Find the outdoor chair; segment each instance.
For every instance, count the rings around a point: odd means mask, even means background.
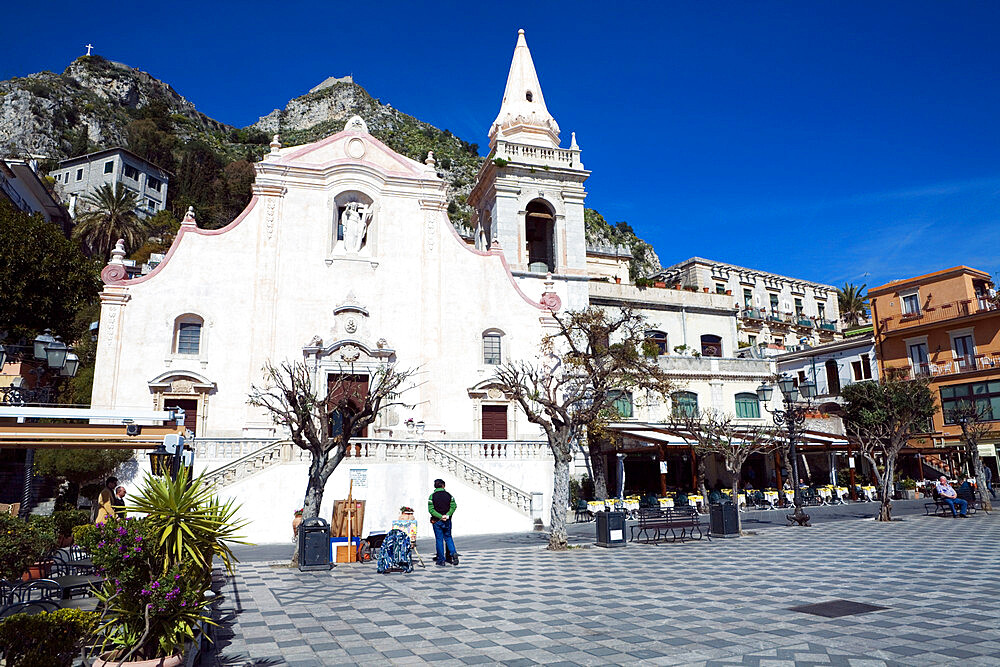
[[[575,517],[574,521],[578,523],[581,522],[587,522],[592,521],[593,517],[588,508],[587,502],[582,499],[578,499],[575,506]]]
[[[36,614],[55,611],[60,608],[58,603],[53,600],[36,600],[29,602],[20,602],[8,605],[0,609],[0,619],[17,614]]]
[[[53,576],[71,576],[92,574],[94,570],[94,565],[88,560],[74,560],[69,558],[61,551],[57,551],[52,553],[50,557],[53,562],[52,569]]]
[[[14,602],[12,595],[13,588],[17,585],[15,582],[11,582],[4,580],[0,580],[0,607],[8,605]]]
[[[63,589],[57,582],[47,579],[36,579],[16,585],[11,594],[12,601],[21,602],[31,602],[41,600],[61,600],[63,597]]]

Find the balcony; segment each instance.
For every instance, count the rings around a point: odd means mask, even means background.
[[[974,299],[967,299],[929,307],[917,312],[890,316],[879,320],[879,329],[884,333],[913,328],[927,324],[946,321],[973,315],[995,312],[1000,312],[1000,305],[986,298],[981,297]]]
[[[910,379],[935,377],[960,374],[993,369],[1000,371],[1000,354],[984,354],[980,355],[961,357],[953,360],[940,362],[928,362],[912,365],[910,369]]]
[[[834,332],[837,330],[836,322],[808,317],[802,314],[782,313],[755,308],[743,308],[740,316],[745,319],[759,320],[782,325],[791,325],[809,329],[816,329]]]
[[[764,359],[743,358],[707,357],[692,357],[676,355],[660,355],[657,361],[661,369],[667,373],[688,376],[715,377],[722,376],[732,377],[743,376],[751,378],[765,377],[772,374],[770,362]]]

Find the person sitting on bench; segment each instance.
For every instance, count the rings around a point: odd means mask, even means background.
[[[942,475],[937,483],[936,488],[939,498],[949,506],[954,517],[968,518],[967,516],[968,504],[965,500],[958,498],[957,494],[953,487],[949,484],[947,478]],[[956,506],[958,506],[958,513],[956,513]]]

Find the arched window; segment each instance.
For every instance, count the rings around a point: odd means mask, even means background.
[[[526,246],[528,257],[528,267],[531,272],[540,273],[555,272],[553,240],[554,236],[554,212],[547,203],[542,200],[534,200],[527,205],[525,223]]]
[[[655,347],[658,355],[664,355],[668,354],[668,341],[667,334],[664,332],[656,330],[649,330],[645,332],[645,341],[650,344],[646,346],[648,350],[652,351],[652,347]]]
[[[692,417],[698,415],[698,401],[697,394],[693,392],[682,391],[671,394],[672,404],[672,415],[675,417]]]
[[[841,390],[839,374],[839,368],[837,362],[833,359],[829,359],[825,364],[828,391],[826,392],[830,395],[839,395]]]
[[[620,390],[611,390],[608,395],[612,400],[612,405],[621,419],[629,419],[633,417],[633,405],[631,392]]]
[[[758,398],[755,393],[738,393],[735,397],[736,416],[739,418],[760,418],[760,407]]]
[[[701,343],[701,352],[702,356],[711,357],[722,357],[722,342],[720,336],[709,334],[705,334],[700,337]]]
[[[482,337],[483,351],[483,363],[489,365],[500,365],[502,362],[502,333],[495,330],[491,330],[484,333]]]
[[[173,341],[173,353],[183,355],[196,355],[200,354],[203,319],[196,315],[189,314],[178,317],[175,322]]]

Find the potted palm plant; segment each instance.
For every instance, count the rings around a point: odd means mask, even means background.
[[[212,561],[217,557],[230,572],[235,559],[229,545],[239,541],[236,535],[246,524],[234,518],[238,508],[230,502],[221,503],[201,476],[189,482],[187,469],[182,469],[176,478],[147,476],[143,487],[132,499],[127,512],[145,514],[142,518],[114,518],[107,522],[75,531],[78,539],[92,554],[94,565],[106,579],[97,594],[104,609],[97,640],[99,655],[92,664],[96,667],[123,665],[134,667],[174,667],[183,663],[186,646],[200,639],[201,628],[212,622],[210,606],[219,598],[210,595]]]

